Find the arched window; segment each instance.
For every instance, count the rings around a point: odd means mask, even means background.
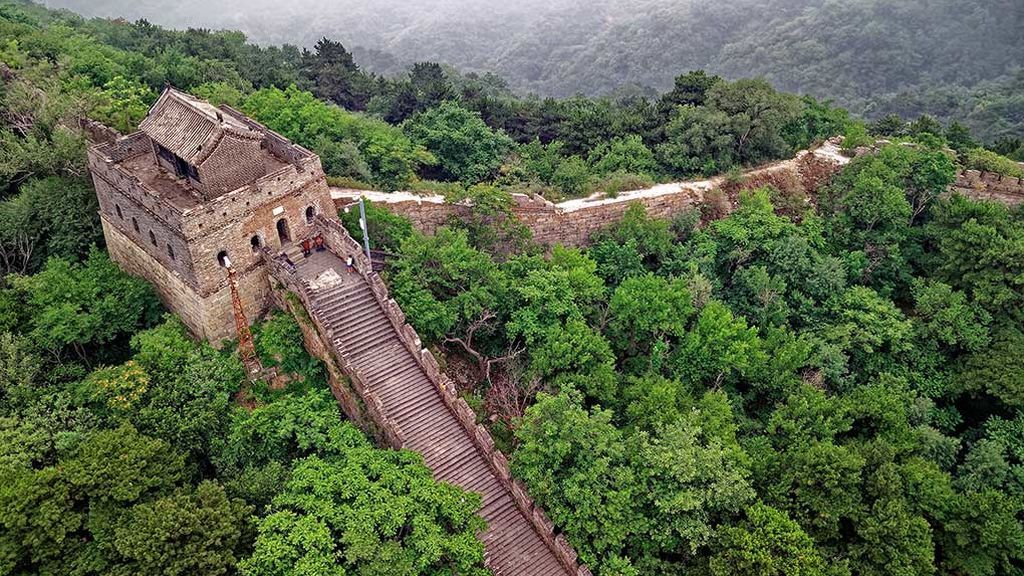
[[[140,233],[140,229],[137,221],[135,217],[132,217],[132,224],[133,228],[136,233]]]
[[[254,251],[258,250],[262,247],[262,243],[261,238],[257,235],[253,235],[250,240],[251,246]]]
[[[118,217],[123,220],[123,214],[122,210],[120,206],[115,204],[115,210]]]
[[[167,253],[171,260],[175,260],[175,255],[174,250],[172,245],[168,243],[166,247],[167,249]]]
[[[152,230],[150,230],[149,233],[149,238],[151,242],[152,245],[156,247],[157,243],[156,237]]]
[[[224,267],[228,267],[230,264],[230,260],[227,251],[221,250],[217,255],[217,260],[220,266]]]
[[[316,213],[316,210],[314,206],[308,206],[305,211],[305,215],[307,222],[312,222],[314,217]]]

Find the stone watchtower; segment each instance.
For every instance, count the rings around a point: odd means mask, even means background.
[[[312,219],[318,214],[337,219],[319,157],[227,106],[218,107],[168,87],[150,111],[137,132],[89,148],[89,166],[99,201],[101,221],[110,256],[125,270],[152,283],[167,306],[178,314],[196,335],[215,343],[236,335],[226,263],[234,268],[245,314],[256,319],[269,305],[270,287],[260,248],[279,250],[312,234]]]

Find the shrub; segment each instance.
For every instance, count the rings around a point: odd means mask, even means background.
[[[614,197],[623,192],[646,189],[656,184],[653,179],[645,175],[622,172],[615,172],[605,177],[597,183],[596,188],[609,197]]]
[[[1024,178],[1024,166],[1006,157],[982,148],[976,148],[967,152],[966,167],[969,169],[991,172],[1011,177]]]

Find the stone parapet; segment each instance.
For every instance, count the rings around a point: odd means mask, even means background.
[[[182,212],[161,199],[160,194],[121,166],[119,162],[150,152],[151,150],[148,138],[141,134],[125,137],[123,146],[118,142],[95,146],[90,149],[88,155],[89,169],[94,178],[101,178],[115,190],[139,204],[169,229],[179,234],[182,227]]]
[[[813,151],[803,151],[794,158],[747,171],[739,181],[732,183],[721,177],[698,181],[663,184],[648,189],[624,192],[612,197],[600,194],[555,204],[540,197],[517,194],[512,195],[512,214],[531,231],[534,241],[546,245],[582,246],[588,243],[593,233],[619,221],[632,204],[641,204],[652,217],[667,218],[701,204],[710,190],[729,188],[735,191],[771,185],[785,191],[813,193],[849,160],[838,153],[838,142],[829,142]],[[470,209],[465,205],[445,203],[443,196],[419,195],[407,192],[386,193],[334,188],[331,193],[337,207],[341,207],[364,197],[383,204],[394,213],[409,219],[417,230],[430,234],[454,219],[465,217]]]
[[[357,270],[369,285],[375,298],[386,314],[403,346],[410,351],[425,375],[436,387],[445,406],[460,424],[503,486],[512,497],[523,516],[529,520],[538,534],[570,573],[581,575],[590,574],[586,568],[578,566],[576,554],[564,539],[559,542],[552,523],[540,507],[535,504],[521,484],[512,478],[507,459],[496,447],[488,431],[476,422],[476,415],[466,402],[456,395],[456,388],[442,371],[433,355],[422,347],[422,341],[413,327],[405,322],[406,318],[397,304],[389,295],[386,286],[372,268],[361,247],[348,233],[339,221],[318,216],[315,221],[328,247],[338,255],[352,254],[356,261]],[[380,406],[380,401],[370,389],[362,385],[360,389],[369,404]],[[399,441],[398,447],[402,446],[402,434],[394,423],[390,423]],[[383,419],[383,412],[378,409],[376,415]]]
[[[998,202],[1014,208],[1024,203],[1024,181],[1020,178],[1002,175],[996,173],[973,170],[965,170],[958,173],[956,180],[951,188],[952,192],[958,193],[975,200],[985,200]]]
[[[298,171],[295,166],[289,164],[256,180],[251,184],[220,196],[194,208],[185,211],[182,215],[182,231],[186,238],[193,239],[209,233],[209,230],[220,228],[240,220],[249,213],[263,206],[278,202],[285,197],[299,193],[306,188],[323,182],[323,175],[317,164],[317,170]]]

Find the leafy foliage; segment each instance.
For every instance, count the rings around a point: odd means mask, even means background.
[[[253,555],[240,565],[241,573],[248,575],[278,575],[300,573],[342,574],[352,569],[367,574],[487,574],[483,566],[483,546],[475,534],[484,528],[483,521],[474,514],[480,503],[480,496],[467,494],[448,484],[436,483],[418,457],[410,453],[356,448],[347,451],[343,456],[327,460],[311,457],[298,462],[282,492],[274,498],[268,514],[260,521]]]

